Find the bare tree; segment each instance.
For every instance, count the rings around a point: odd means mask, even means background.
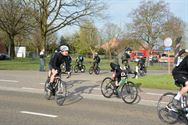
[[[112,58],[111,54],[112,54],[113,47],[111,46],[111,42],[114,40],[122,39],[124,35],[124,33],[125,33],[123,28],[121,28],[117,25],[112,23],[107,23],[106,25],[105,23],[103,30],[101,32],[103,41],[106,42],[107,47],[105,51],[109,58],[110,59]]]
[[[9,55],[13,58],[15,57],[15,42],[14,44],[15,36],[16,36],[23,33],[28,31],[31,25],[29,20],[32,18],[27,15],[30,13],[30,9],[26,7],[23,6],[21,0],[8,0],[4,1],[1,1],[0,8],[0,29],[8,35],[9,39],[9,47],[8,51]]]
[[[163,33],[163,27],[166,21],[167,21],[167,17],[170,15],[169,10],[167,4],[162,1],[155,3],[152,1],[146,1],[148,2],[142,1],[140,6],[137,9],[133,10],[131,14],[129,15],[132,17],[133,23],[128,25],[131,33],[130,36],[135,39],[141,40],[144,44],[147,44],[149,49],[152,49],[157,43],[159,39]]]
[[[67,26],[68,25],[79,25],[81,19],[82,19],[85,17],[95,17],[101,14],[100,12],[103,10],[104,10],[104,4],[98,0],[25,0],[26,5],[27,4],[30,4],[34,11],[33,15],[38,23],[38,24],[40,28],[41,41],[44,47],[45,48],[46,48],[47,44],[46,40],[48,35],[52,34],[57,31]]]
[[[163,31],[163,36],[160,38],[165,39],[166,37],[170,37],[172,39],[173,43],[173,48],[175,48],[176,40],[178,37],[182,37],[185,38],[185,28],[186,26],[184,22],[179,18],[174,16],[170,16],[166,22],[165,23],[163,29],[164,33]]]

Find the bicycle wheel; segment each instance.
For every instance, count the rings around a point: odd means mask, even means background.
[[[62,106],[66,98],[66,85],[60,78],[57,82],[57,84],[55,96],[56,103],[60,106]]]
[[[170,93],[166,93],[161,96],[158,102],[157,107],[158,116],[160,119],[161,120],[164,122],[169,123],[167,124],[172,124],[176,123],[179,117],[179,116],[178,112],[177,112],[173,110],[172,110],[171,106],[172,108],[172,102],[174,98],[174,96],[177,94],[172,93],[168,92]]]
[[[79,68],[76,64],[76,66],[74,66],[74,72],[77,73],[78,73]]]
[[[47,79],[44,86],[44,95],[47,100],[51,100],[50,99],[52,95],[52,92],[47,88],[49,85],[49,79]]]
[[[109,98],[113,95],[114,91],[114,85],[113,87],[114,81],[109,77],[107,77],[102,81],[101,86],[101,92],[104,97]]]
[[[93,72],[93,67],[90,67],[89,72],[89,74],[92,74]]]
[[[121,89],[121,97],[124,102],[128,104],[132,104],[137,98],[138,94],[137,88],[135,86],[133,82],[129,81],[123,85]]]
[[[84,73],[86,69],[85,65],[82,65],[81,68],[81,72]]]
[[[98,75],[99,75],[100,71],[100,68],[98,66],[95,71],[95,74]]]

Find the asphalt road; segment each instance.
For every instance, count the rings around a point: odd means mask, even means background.
[[[88,73],[80,74],[73,74],[71,78],[67,79],[63,75],[62,79],[66,81],[68,90],[68,97],[65,102],[63,106],[58,106],[55,102],[55,100],[45,100],[43,94],[43,90],[44,82],[46,78],[47,72],[27,71],[2,71],[1,69],[0,74],[0,125],[57,125],[61,124],[68,125],[163,125],[164,123],[160,121],[157,115],[156,108],[157,100],[161,95],[170,90],[159,90],[140,88],[139,91],[139,98],[134,104],[130,105],[124,103],[121,99],[114,97],[107,99],[102,96],[100,90],[100,84],[103,78],[110,75],[110,73],[105,71],[100,75],[89,75]],[[176,123],[179,125],[180,123]]]

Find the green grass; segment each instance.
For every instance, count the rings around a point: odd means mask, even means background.
[[[140,77],[137,79],[128,79],[133,82],[138,86],[140,86],[146,88],[164,89],[176,90],[179,88],[175,86],[174,81],[172,75],[147,75],[149,76]]]
[[[152,75],[154,76],[149,75],[148,76],[142,77],[141,77],[138,79],[132,79],[130,78],[129,80],[134,82],[139,86],[146,88],[150,88],[165,89],[177,89],[177,88],[174,84],[174,83],[173,79],[171,75]],[[39,60],[38,58],[34,59],[28,58],[16,58],[13,60],[6,60],[0,61],[0,70],[38,70],[39,68]],[[106,59],[102,59],[100,65],[101,70],[110,70],[110,66],[109,65],[110,61]],[[156,65],[148,67],[149,70],[156,70],[160,69],[165,70],[163,69],[167,70],[167,67],[163,66],[163,67],[159,65]],[[90,58],[86,58],[84,64],[85,66],[86,64],[86,69],[88,72],[89,67],[92,65],[92,61],[94,61]],[[46,69],[48,69],[48,65],[49,59],[48,57],[46,60]],[[73,65],[75,65],[75,58],[73,58],[72,66]],[[135,63],[131,63],[132,66],[135,66]]]
[[[34,59],[30,58],[16,58],[12,60],[0,60],[0,70],[38,70],[39,68],[39,59],[37,58]],[[100,65],[99,65],[102,70],[110,70],[110,60],[105,59],[101,59],[101,61]],[[158,64],[157,65],[151,66],[148,67],[148,70],[167,70],[167,66],[166,65]],[[86,67],[86,69],[90,69],[89,68],[92,64],[93,60],[90,58],[86,58],[84,62],[84,64]],[[48,66],[49,58],[46,58],[46,64],[45,66],[47,70],[48,68]],[[137,63],[131,62],[130,65],[134,68],[136,64]],[[73,58],[72,65],[75,65],[75,60],[77,59]]]

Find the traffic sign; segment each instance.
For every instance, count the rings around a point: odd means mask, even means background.
[[[170,47],[172,44],[172,39],[169,37],[167,37],[164,41],[164,46],[166,47]]]

